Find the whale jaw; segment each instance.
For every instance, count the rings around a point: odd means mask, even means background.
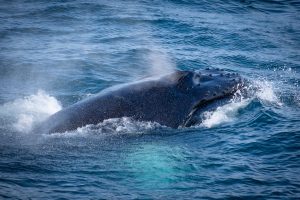
[[[189,127],[197,123],[201,122],[201,118],[200,115],[206,111],[210,111],[215,109],[220,106],[224,105],[230,102],[235,93],[243,88],[245,84],[245,80],[237,73],[231,73],[226,71],[222,69],[214,68],[206,68],[208,69],[196,71],[193,76],[198,78],[195,82],[196,86],[194,86],[193,90],[195,98],[196,98],[192,107],[189,113],[180,126],[181,127]]]

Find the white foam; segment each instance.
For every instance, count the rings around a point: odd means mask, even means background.
[[[279,106],[282,106],[283,104],[280,100],[276,94],[276,89],[273,83],[265,80],[261,80],[263,81],[257,81],[253,83],[256,85],[257,85],[258,90],[256,93],[256,97],[260,100],[265,103],[270,103],[275,104]]]
[[[250,100],[248,99],[241,99],[239,100],[233,100],[229,103],[225,105],[219,107],[214,111],[208,111],[204,113],[203,114],[204,119],[200,125],[201,126],[208,128],[214,127],[224,123],[228,123],[233,121],[236,119],[239,110],[245,108],[250,102]]]
[[[278,97],[276,93],[276,88],[273,83],[265,80],[259,81],[254,81],[244,89],[242,89],[247,91],[247,97],[244,97],[240,91],[237,92],[231,102],[225,105],[218,107],[216,110],[203,113],[203,119],[200,126],[208,128],[214,127],[224,123],[227,123],[235,121],[237,119],[239,110],[243,109],[248,105],[254,100],[256,99],[263,104],[272,104],[278,106],[282,106],[283,104]]]
[[[6,124],[7,128],[11,128],[17,131],[22,132],[29,132],[34,124],[42,121],[52,114],[62,109],[60,102],[56,99],[48,94],[41,90],[36,94],[24,97],[24,98],[14,100],[14,101],[6,103],[0,106],[0,113],[1,117],[4,117],[9,120],[9,124]]]
[[[167,128],[163,126],[156,122],[142,121],[137,121],[132,119],[132,118],[127,117],[123,117],[121,118],[113,118],[105,120],[102,122],[96,125],[91,124],[83,127],[77,128],[77,130],[71,131],[67,131],[63,133],[56,133],[48,135],[47,133],[46,137],[74,137],[79,136],[81,137],[93,135],[101,136],[122,135],[128,135],[132,134],[136,135],[141,134],[146,134],[150,132],[159,128]]]

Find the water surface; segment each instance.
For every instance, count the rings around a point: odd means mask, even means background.
[[[300,5],[298,1],[257,1],[253,0],[235,1],[141,1],[92,1],[31,1],[0,1],[0,194],[0,198],[24,199],[57,198],[104,199],[188,199],[192,198],[209,199],[300,199],[300,126],[300,96],[299,92],[300,70]],[[157,75],[177,69],[203,69],[207,67],[217,67],[232,70],[251,80],[251,86],[258,89],[249,97],[236,100],[205,115],[205,119],[194,127],[175,130],[152,122],[137,122],[128,118],[110,119],[97,125],[84,127],[72,132],[49,135],[33,135],[29,132],[33,126],[59,110],[113,85],[130,82],[150,75]]]

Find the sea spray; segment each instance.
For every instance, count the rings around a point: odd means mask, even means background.
[[[147,59],[149,66],[149,72],[148,72],[151,76],[155,76],[162,75],[174,72],[176,67],[175,68],[175,64],[170,57],[165,51],[159,50],[153,50],[148,54],[147,55]]]
[[[0,106],[0,114],[1,118],[9,119],[5,123],[1,123],[2,128],[11,129],[20,132],[28,133],[31,129],[33,125],[38,123],[44,120],[49,116],[54,113],[62,109],[62,107],[59,101],[45,92],[46,91],[39,90],[36,94],[24,97],[24,98],[14,100],[14,101],[6,103]]]

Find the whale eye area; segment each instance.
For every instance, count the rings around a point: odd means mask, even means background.
[[[197,73],[195,73],[192,79],[193,80],[193,84],[196,85],[200,85],[201,79],[201,75]]]

